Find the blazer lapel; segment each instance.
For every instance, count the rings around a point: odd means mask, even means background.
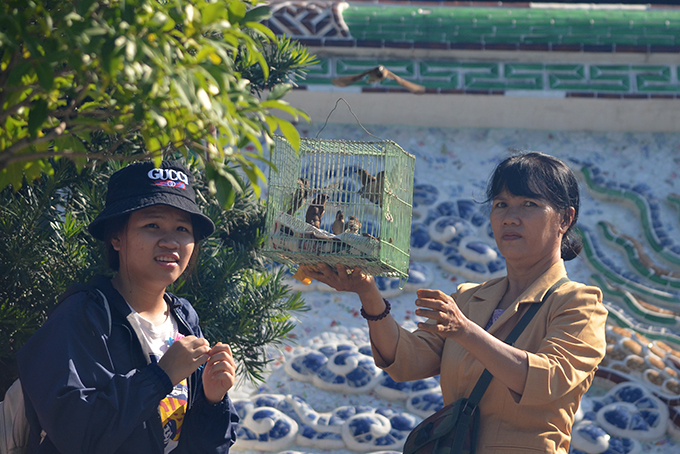
[[[474,295],[468,306],[468,318],[480,326],[484,327],[490,318],[507,288],[507,278],[502,278],[485,285],[473,294]]]
[[[530,304],[540,302],[547,291],[555,282],[566,275],[566,270],[564,266],[564,262],[561,260],[550,268],[527,288],[520,296],[499,318],[490,328],[488,332],[492,334],[499,330],[509,320],[518,313],[524,314]],[[503,295],[501,292],[495,304],[497,305]],[[506,277],[505,284],[502,288],[504,293],[507,286],[507,279]]]

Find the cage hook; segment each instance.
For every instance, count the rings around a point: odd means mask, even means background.
[[[340,101],[343,101],[347,106],[350,112],[355,119],[357,123],[363,130],[367,134],[381,141],[384,141],[384,139],[378,137],[369,132],[362,124],[359,120],[357,116],[356,116],[348,102],[344,98],[340,97],[336,102],[334,107],[329,113],[322,128],[316,134],[315,138],[318,138],[320,134],[326,127],[331,115],[337,108]]]

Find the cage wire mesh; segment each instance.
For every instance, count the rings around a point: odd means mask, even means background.
[[[399,277],[404,283],[408,276],[415,157],[391,141],[366,142],[302,138],[298,154],[283,136],[275,136],[272,160],[276,170],[270,168],[268,187],[268,209],[265,229],[269,233],[262,253],[270,258],[295,269],[298,265],[324,263],[334,268],[338,263],[351,267],[360,266],[364,272],[377,276]]]

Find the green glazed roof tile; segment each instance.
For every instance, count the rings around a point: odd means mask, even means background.
[[[582,35],[574,35],[564,36],[560,37],[559,43],[562,44],[600,44],[597,36],[584,34]]]
[[[442,33],[451,42],[485,43],[491,40],[498,43],[613,44],[657,44],[672,45],[680,43],[680,9],[651,9],[643,10],[611,9],[570,9],[548,8],[472,6],[368,4],[352,3],[343,12],[343,18],[353,38],[371,40],[391,40],[421,42],[441,42]]]
[[[645,36],[638,39],[639,44],[650,45],[676,45],[680,43],[680,39],[676,37],[662,36]]]
[[[616,36],[609,36],[611,37],[603,36],[599,36],[599,44],[607,44],[628,45],[638,45],[640,41],[638,36],[632,35],[634,36],[627,36],[620,35]]]

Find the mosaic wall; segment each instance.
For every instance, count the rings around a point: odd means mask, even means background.
[[[680,133],[639,134],[538,131],[507,129],[448,129],[364,125],[373,135],[393,140],[416,157],[409,279],[405,285],[396,278],[378,278],[382,295],[391,300],[395,319],[407,329],[415,328],[414,302],[416,288],[430,287],[453,293],[460,282],[481,281],[504,274],[505,264],[496,247],[489,227],[487,207],[482,202],[486,181],[495,164],[516,150],[541,150],[557,156],[569,164],[580,179],[582,203],[578,226],[584,239],[584,252],[566,265],[571,279],[601,287],[610,316],[607,331],[607,354],[597,374],[596,382],[583,399],[572,438],[571,453],[676,453],[680,448],[680,217]],[[443,405],[437,378],[397,384],[373,366],[365,321],[359,316],[357,297],[335,292],[316,282],[307,286],[290,279],[290,286],[303,291],[311,311],[301,316],[293,335],[296,344],[271,352],[272,371],[258,388],[244,386],[232,395],[244,420],[235,451],[307,452],[312,453],[399,452],[409,430],[419,421]],[[358,125],[327,125],[320,136],[329,139],[360,140],[369,139]],[[321,123],[298,127],[304,136],[314,137],[322,127]]]
[[[380,276],[376,281],[383,296],[391,300],[393,317],[406,329],[415,329],[414,299],[417,288],[429,287],[452,293],[460,282],[481,282],[505,273],[505,261],[496,248],[483,199],[486,181],[495,164],[516,150],[541,150],[568,162],[581,181],[582,206],[578,226],[585,245],[580,257],[566,264],[571,279],[601,287],[608,312],[607,353],[592,387],[584,397],[572,435],[571,454],[679,453],[680,447],[680,133],[637,134],[540,131],[505,129],[450,129],[367,125],[371,139],[356,125],[299,125],[302,136],[347,140],[391,139],[416,157],[408,281]],[[268,24],[277,33],[295,37],[322,55],[299,89],[332,90],[331,78],[360,73],[381,64],[403,78],[425,86],[428,93],[627,99],[677,99],[680,95],[680,9],[639,5],[622,7],[534,8],[530,5],[420,3],[287,1],[271,3],[274,13]],[[243,383],[232,395],[243,421],[234,452],[324,453],[399,452],[408,433],[419,421],[443,406],[438,377],[397,384],[373,365],[365,321],[361,317],[356,296],[334,292],[316,281],[307,286],[289,277],[289,285],[303,292],[311,311],[301,316],[291,337],[296,343],[270,352],[272,370],[258,387]],[[404,91],[396,82],[386,79],[378,83],[361,82],[343,90],[362,92]],[[485,59],[446,58],[446,50],[499,51]],[[357,57],[358,53],[377,55],[383,50],[409,57],[389,60]],[[537,63],[530,52],[550,52],[550,59]],[[654,56],[655,64],[642,64],[639,55]],[[437,50],[436,58],[420,50]]]

